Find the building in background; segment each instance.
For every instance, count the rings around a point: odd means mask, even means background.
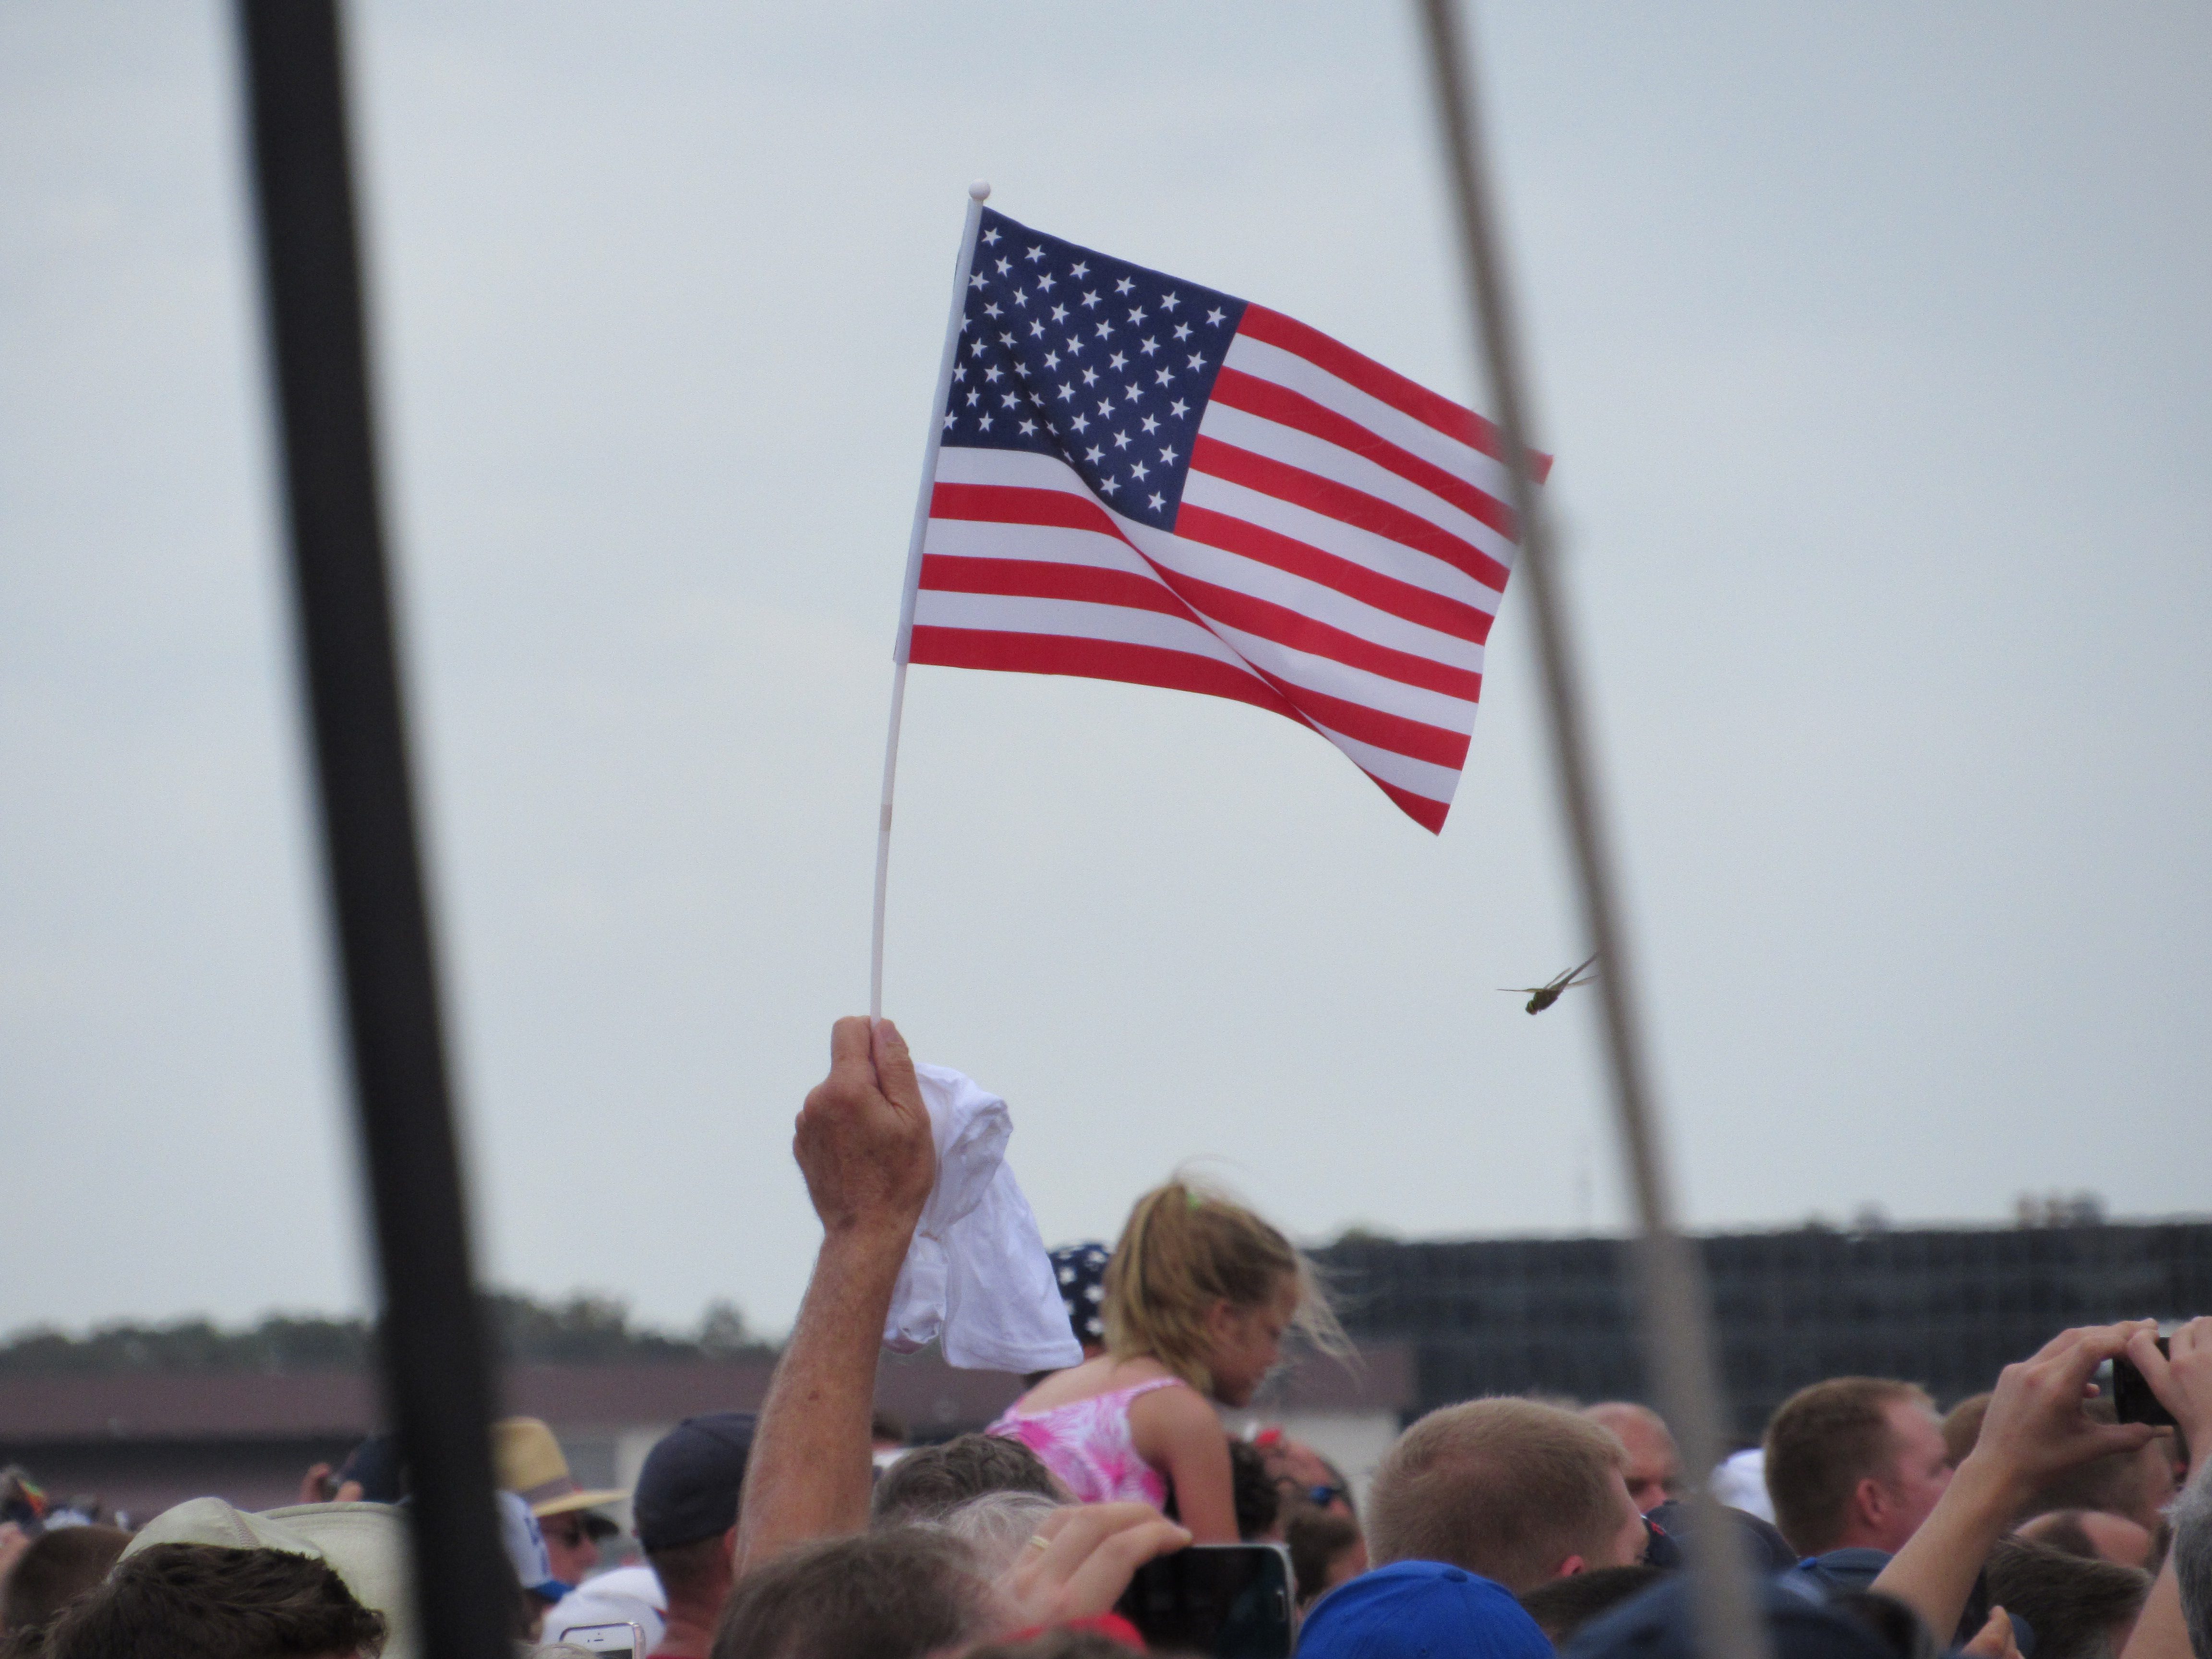
[[[1945,1405],[1992,1386],[1998,1371],[2068,1327],[2143,1316],[2177,1320],[2212,1310],[2212,1221],[2100,1224],[2088,1205],[2039,1206],[2037,1225],[1888,1229],[1869,1215],[1855,1231],[1813,1225],[1792,1231],[1711,1235],[1698,1241],[1711,1287],[1735,1432],[1745,1444],[1755,1440],[1771,1409],[1799,1388],[1828,1376],[1863,1373],[1919,1382]],[[1353,1237],[1316,1253],[1341,1295],[1346,1324],[1362,1343],[1402,1342],[1413,1350],[1416,1411],[1478,1395],[1538,1391],[1588,1400],[1650,1398],[1624,1275],[1626,1243],[1602,1237],[1407,1243]]]
[[[1858,1227],[1714,1235],[1698,1242],[1712,1285],[1735,1431],[1747,1444],[1781,1399],[1824,1376],[1868,1373],[1920,1382],[1944,1405],[1991,1385],[1998,1370],[2069,1326],[2142,1316],[2175,1320],[2212,1310],[2212,1221],[2103,1224],[2083,1205],[2041,1205],[2023,1227],[1887,1229],[1867,1216]],[[1616,1238],[1402,1243],[1356,1236],[1318,1251],[1361,1352],[1349,1366],[1311,1357],[1288,1372],[1251,1410],[1224,1413],[1233,1433],[1278,1423],[1343,1468],[1358,1493],[1403,1424],[1434,1407],[1486,1394],[1536,1392],[1583,1399],[1650,1397],[1622,1273],[1627,1245]],[[318,1461],[336,1463],[380,1421],[373,1378],[356,1364],[281,1368],[0,1375],[0,1464],[21,1462],[56,1500],[87,1497],[137,1522],[185,1498],[214,1493],[254,1509],[295,1502],[302,1472]],[[501,1375],[502,1410],[546,1419],[583,1486],[628,1489],[653,1442],[679,1419],[704,1411],[758,1409],[772,1370],[772,1354],[756,1349],[741,1357],[508,1366]],[[949,1369],[927,1353],[882,1361],[878,1404],[925,1442],[985,1425],[1021,1390],[1018,1377]]]

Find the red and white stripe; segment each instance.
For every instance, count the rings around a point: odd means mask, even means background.
[[[1500,435],[1492,424],[1290,318],[1248,306],[1202,415],[1175,528],[1166,532],[1118,515],[1057,458],[1018,451],[945,447],[939,449],[915,600],[909,660],[951,666],[1091,677],[1234,697],[1289,716],[1327,736],[1417,823],[1440,830],[1463,765],[1481,685],[1484,646],[1516,551]],[[1540,483],[1550,458],[1529,458]]]

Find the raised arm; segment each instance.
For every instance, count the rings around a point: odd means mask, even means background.
[[[1142,1395],[1132,1403],[1129,1414],[1133,1441],[1138,1453],[1169,1478],[1181,1522],[1200,1544],[1234,1544],[1239,1540],[1235,1509],[1232,1468],[1226,1433],[1213,1407],[1193,1389],[1172,1387]]]
[[[1931,1514],[1879,1576],[1872,1587],[1913,1606],[1940,1643],[1948,1641],[1990,1548],[2038,1488],[2057,1472],[2106,1454],[2136,1449],[2159,1433],[2148,1425],[2100,1424],[2081,1409],[2091,1376],[2103,1361],[2126,1350],[2131,1337],[2155,1329],[2148,1321],[2066,1331],[2029,1359],[2008,1366],[2001,1375],[1975,1448],[1961,1464]]]
[[[2188,1440],[2192,1466],[2187,1487],[2172,1510],[2176,1538],[2123,1652],[2121,1659],[2191,1659],[2192,1646],[2177,1576],[2185,1561],[2196,1569],[2199,1636],[2212,1640],[2212,1607],[2207,1607],[2203,1563],[2212,1553],[2212,1318],[2200,1317],[2179,1328],[2171,1340],[2171,1356],[2161,1356],[2148,1332],[2130,1343],[2128,1352]]]
[[[835,1024],[830,1073],[809,1094],[797,1121],[793,1149],[824,1235],[798,1320],[769,1385],[749,1460],[734,1565],[739,1577],[792,1544],[861,1531],[866,1525],[871,1477],[870,1422],[879,1346],[895,1283],[935,1177],[935,1146],[910,1055],[895,1026],[855,1017]]]

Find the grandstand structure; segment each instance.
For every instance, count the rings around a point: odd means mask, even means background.
[[[1918,1382],[1944,1406],[1991,1386],[1999,1370],[2069,1326],[2142,1316],[2175,1320],[2212,1310],[2212,1219],[2008,1226],[1832,1228],[1715,1234],[1697,1240],[1711,1286],[1734,1430],[1741,1444],[1754,1441],[1771,1410],[1796,1389],[1825,1377],[1857,1373]],[[1353,1236],[1316,1253],[1340,1296],[1346,1327],[1364,1346],[1381,1340],[1407,1343],[1414,1354],[1416,1410],[1487,1394],[1537,1392],[1584,1400],[1650,1398],[1626,1277],[1627,1242],[1619,1238],[1523,1238],[1415,1243]]]

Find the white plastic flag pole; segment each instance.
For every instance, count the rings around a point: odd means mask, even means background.
[[[983,204],[991,192],[988,182],[979,180],[969,186],[969,203],[957,263],[954,290],[946,326],[910,538],[908,563],[894,655],[894,672],[883,775],[874,888],[869,1010],[872,1022],[881,1018],[888,866],[897,754],[919,574],[928,520],[945,410],[949,397]]]

